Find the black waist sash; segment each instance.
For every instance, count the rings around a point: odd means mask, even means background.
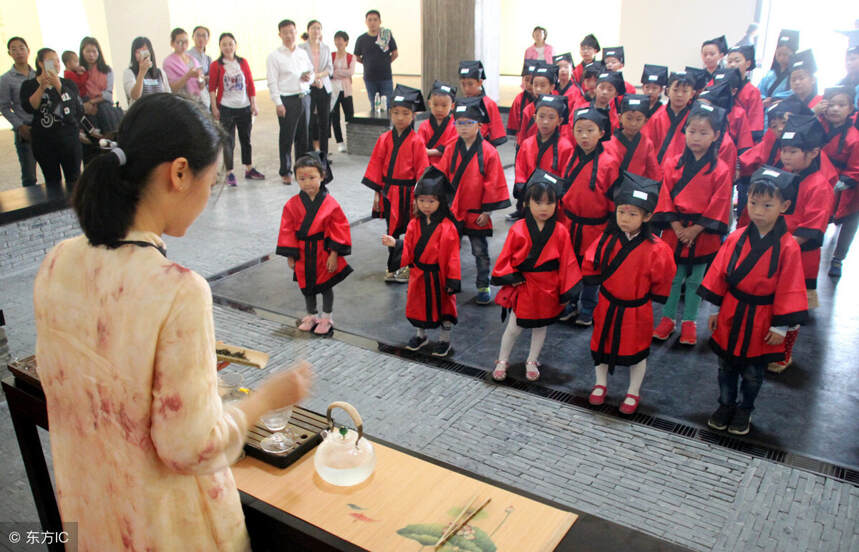
[[[387,194],[391,187],[397,187],[399,196],[399,212],[400,218],[398,226],[393,230],[397,234],[404,232],[407,224],[411,217],[411,194],[416,183],[416,179],[396,179],[385,176],[382,180],[384,185],[382,195],[383,200],[387,203],[387,208],[385,212],[390,221],[390,202],[387,198]]]
[[[609,214],[602,217],[594,218],[581,217],[574,214],[565,208],[564,213],[571,221],[571,239],[578,262],[581,264],[583,256],[579,255],[578,251],[581,246],[583,238],[583,227],[586,225],[599,225],[607,222],[609,218]]]
[[[418,261],[413,261],[412,266],[416,267],[422,270],[425,289],[425,300],[426,316],[428,321],[432,319],[432,308],[434,303],[436,307],[439,319],[441,319],[442,313],[442,303],[440,277],[440,265],[436,263],[429,264]]]
[[[733,355],[740,335],[741,327],[744,321],[746,326],[742,339],[743,339],[740,352],[740,357],[746,357],[751,340],[756,310],[757,306],[770,305],[774,302],[775,294],[763,295],[753,295],[745,293],[733,287],[729,287],[727,291],[737,299],[738,303],[732,322],[726,349],[727,354]]]
[[[601,333],[598,348],[599,353],[603,353],[610,331],[612,336],[612,342],[608,366],[609,372],[613,374],[619,350],[623,317],[627,308],[635,308],[645,305],[651,298],[649,293],[642,297],[637,299],[627,300],[620,299],[611,294],[603,285],[599,289],[600,294],[609,301],[609,306]]]
[[[313,290],[316,285],[318,276],[317,271],[317,257],[319,250],[319,242],[324,240],[324,232],[320,232],[310,235],[305,234],[299,231],[295,234],[299,240],[304,241],[304,259],[305,285],[308,290]]]

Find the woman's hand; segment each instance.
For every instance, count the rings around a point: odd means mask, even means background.
[[[255,102],[255,99],[251,98],[250,102],[251,112],[253,116],[258,116],[259,112],[257,106]]]
[[[396,241],[394,237],[389,235],[383,235],[381,239],[381,242],[383,246],[390,247],[395,247],[396,245]]]
[[[202,69],[198,67],[197,67],[190,69],[185,75],[189,80],[191,79],[195,79],[199,78],[202,74]]]
[[[218,108],[216,104],[212,103],[211,107],[211,111],[213,116],[215,120],[219,120],[220,116],[220,113]]]
[[[143,77],[146,73],[152,66],[152,61],[150,56],[145,56],[139,63],[138,78]]]
[[[299,360],[287,370],[275,373],[263,382],[255,394],[262,401],[265,408],[264,412],[281,408],[299,403],[308,393],[312,386],[314,377],[311,364],[304,360]]]
[[[335,251],[331,251],[329,255],[326,263],[326,267],[329,273],[334,273],[337,269],[338,259],[338,255]]]

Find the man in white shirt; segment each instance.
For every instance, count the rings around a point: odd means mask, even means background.
[[[267,57],[267,84],[271,97],[275,104],[280,128],[279,133],[280,174],[284,184],[292,184],[292,148],[295,143],[296,158],[309,150],[309,127],[310,105],[309,88],[313,73],[313,66],[305,50],[296,46],[296,26],[292,20],[283,20],[278,24],[279,36],[284,44]]]

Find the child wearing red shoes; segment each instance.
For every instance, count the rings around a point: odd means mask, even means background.
[[[708,424],[711,428],[739,435],[749,434],[751,412],[762,384],[766,363],[784,359],[786,327],[804,322],[808,315],[800,247],[790,234],[783,214],[790,213],[796,205],[798,180],[795,174],[764,165],[751,176],[748,199],[748,210],[752,224],[737,229],[726,239],[698,289],[698,294],[709,302],[719,307],[718,313],[710,316],[708,325],[712,334],[710,345],[719,358],[718,384],[720,389],[719,408],[709,417]],[[742,394],[742,401],[737,405],[738,383]]]
[[[457,312],[455,294],[461,289],[460,252],[460,240],[456,226],[451,219],[448,205],[452,190],[451,185],[444,173],[434,167],[430,167],[422,175],[415,187],[414,193],[418,216],[409,222],[404,240],[398,240],[389,234],[382,237],[382,244],[392,249],[401,266],[410,266],[406,312],[407,319],[418,331],[406,346],[407,350],[416,351],[427,346],[433,356],[444,357],[450,353],[450,336],[452,325],[457,324]],[[430,344],[425,330],[441,327],[439,342]]]
[[[347,277],[353,271],[343,257],[351,253],[351,237],[349,223],[337,201],[328,194],[325,184],[333,179],[325,163],[315,151],[298,159],[295,164],[295,174],[301,191],[284,205],[276,253],[285,256],[305,299],[308,314],[300,321],[299,330],[323,336],[333,333],[333,287]],[[317,294],[321,294],[323,303],[321,318],[317,316]]]
[[[531,175],[524,194],[525,216],[511,226],[492,273],[492,284],[503,286],[494,300],[503,308],[502,321],[509,313],[509,320],[502,337],[499,355],[492,373],[493,379],[500,381],[506,378],[508,363],[513,346],[524,328],[531,328],[531,342],[526,367],[526,378],[532,382],[540,376],[538,358],[546,337],[547,327],[556,321],[564,306],[578,294],[581,282],[581,274],[566,227],[557,220],[558,179],[539,169]]]
[[[627,393],[619,408],[621,413],[629,415],[637,410],[640,399],[640,389],[646,370],[646,358],[649,354],[653,323],[652,301],[664,302],[667,298],[676,269],[672,250],[660,239],[652,235],[648,223],[656,207],[660,183],[625,171],[619,182],[609,191],[616,206],[615,216],[600,237],[592,243],[586,252],[582,267],[584,281],[599,285],[601,297],[594,314],[594,329],[590,343],[591,353],[595,363],[596,381],[588,402],[593,405],[601,405],[605,401],[608,374],[613,373],[616,365],[628,366],[630,373]]]
[[[654,329],[653,337],[664,342],[674,332],[678,302],[685,283],[685,290],[680,343],[694,346],[697,342],[696,318],[701,298],[695,293],[704,276],[708,264],[715,256],[727,231],[730,218],[733,168],[717,157],[718,139],[724,122],[725,110],[696,101],[687,118],[685,133],[686,146],[683,153],[663,163],[664,177],[658,205],[653,218],[655,224],[665,229],[661,237],[674,251],[678,269],[671,288],[671,293],[665,304],[660,324]]]
[[[816,116],[791,115],[787,120],[781,139],[780,159],[785,170],[797,175],[799,179],[795,208],[784,216],[787,228],[800,247],[807,294],[808,308],[813,309],[819,306],[816,289],[823,239],[834,208],[834,192],[830,177],[831,166],[826,168],[820,154],[825,138],[825,130]],[[769,363],[768,370],[777,373],[784,371],[792,362],[792,350],[798,336],[799,324],[789,327],[785,339],[785,359]]]

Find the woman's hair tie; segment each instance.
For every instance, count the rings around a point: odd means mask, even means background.
[[[104,139],[99,140],[99,146],[103,149],[109,150],[111,154],[112,153],[118,158],[120,166],[124,166],[127,162],[127,158],[125,153],[119,146],[117,142]]]

